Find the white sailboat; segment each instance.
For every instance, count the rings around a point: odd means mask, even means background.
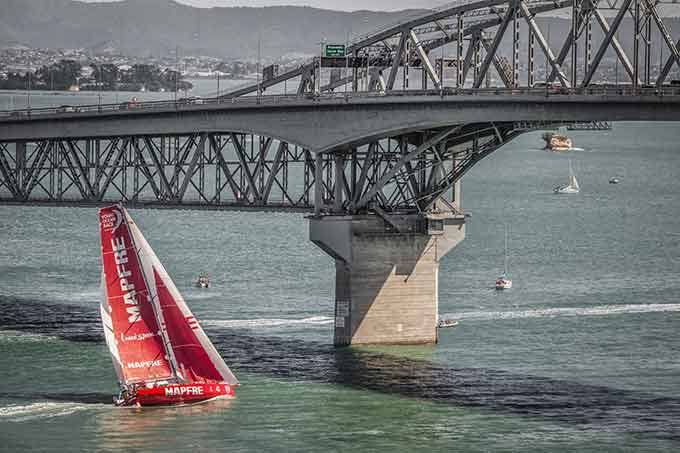
[[[505,230],[505,241],[504,264],[504,270],[502,274],[497,279],[495,285],[496,290],[501,290],[508,289],[512,288],[512,281],[509,276],[508,271],[508,241],[507,224]]]
[[[569,184],[556,187],[554,190],[555,193],[560,194],[572,194],[580,192],[580,188],[578,182],[574,173],[572,169],[571,161],[569,161]]]

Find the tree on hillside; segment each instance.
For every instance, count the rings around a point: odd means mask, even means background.
[[[119,72],[118,67],[112,64],[99,64],[93,63],[89,66],[93,69],[93,77],[97,84],[102,84],[102,90],[115,90],[118,84]]]
[[[178,71],[167,69],[163,72],[161,81],[163,88],[167,91],[185,91],[189,90],[194,86],[190,83],[182,79],[182,75]]]
[[[67,89],[76,84],[77,86],[82,67],[79,62],[72,60],[62,60],[53,65],[41,67],[36,73],[36,79],[44,86],[50,89],[63,90]]]
[[[160,69],[156,66],[151,65],[147,64],[135,64],[131,69],[133,81],[134,82],[144,85],[153,81],[157,81],[160,76]]]

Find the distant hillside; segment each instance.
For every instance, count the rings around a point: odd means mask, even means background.
[[[165,55],[179,46],[183,54],[201,54],[229,57],[253,56],[257,54],[258,39],[261,38],[263,55],[272,56],[296,52],[315,53],[319,47],[318,42],[323,36],[331,41],[344,42],[348,33],[363,33],[419,12],[415,10],[387,13],[363,11],[349,13],[303,7],[231,8],[200,9],[177,3],[171,0],[127,0],[116,3],[84,3],[67,0],[0,0],[0,45],[20,44],[32,47],[67,48],[99,48],[112,44],[118,46],[125,54],[144,55]]]
[[[127,55],[164,56],[179,47],[182,55],[211,55],[221,57],[253,57],[257,55],[259,38],[262,43],[262,56],[269,57],[298,53],[312,54],[319,52],[319,41],[324,37],[332,42],[344,42],[349,31],[355,36],[418,14],[418,9],[388,13],[361,11],[351,13],[292,6],[257,8],[195,8],[169,0],[128,0],[110,3],[85,3],[69,0],[0,0],[0,46],[15,45],[48,48],[87,48],[100,50],[114,46]],[[538,21],[545,34],[550,36],[555,53],[569,29],[571,21],[563,17],[540,17]],[[632,41],[632,22],[628,18],[618,36],[628,48]],[[665,21],[676,38],[680,29],[679,19],[666,17]],[[600,28],[594,23],[594,44],[598,44],[602,35]],[[502,46],[504,53],[509,53],[511,44],[507,38]],[[656,31],[652,39],[656,48],[659,41]],[[654,62],[658,61],[658,52],[655,48]],[[526,46],[522,45],[521,52],[526,53]]]

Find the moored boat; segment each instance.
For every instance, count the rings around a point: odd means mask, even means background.
[[[200,288],[210,288],[211,285],[209,277],[206,275],[200,275],[197,280],[196,282],[196,286]]]
[[[550,132],[545,132],[542,137],[546,143],[545,149],[555,152],[559,152],[568,151],[572,149],[572,142],[570,138],[564,135],[557,134]]]
[[[438,328],[450,328],[455,327],[459,324],[459,320],[452,319],[440,318],[437,325]]]
[[[497,278],[495,285],[495,289],[499,290],[510,289],[512,288],[512,281],[504,272],[502,275]]]
[[[104,293],[101,305],[101,314],[106,338],[121,390],[114,403],[120,406],[148,406],[189,404],[234,396],[234,388],[240,384],[206,335],[162,265],[136,225],[122,206],[117,205],[99,210],[103,265],[102,282]]]

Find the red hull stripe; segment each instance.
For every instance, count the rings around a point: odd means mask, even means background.
[[[173,405],[199,402],[220,397],[234,397],[234,390],[230,385],[222,383],[210,384],[194,383],[196,384],[183,384],[163,386],[148,388],[140,388],[137,392],[136,403],[142,406]]]

